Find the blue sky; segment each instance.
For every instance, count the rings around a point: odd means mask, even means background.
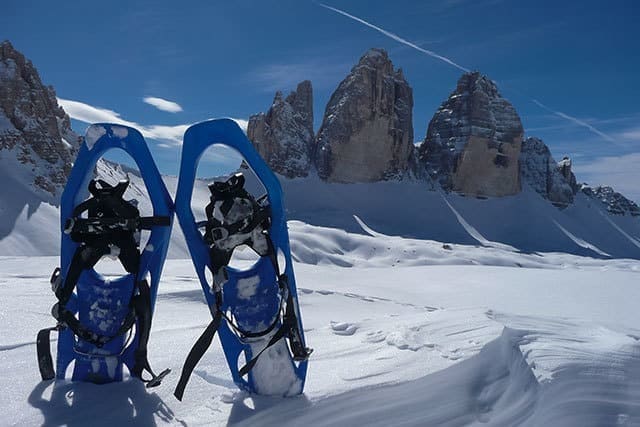
[[[76,103],[67,103],[76,131],[83,132],[87,121],[115,117],[143,128],[162,172],[176,174],[178,167],[180,137],[186,125],[209,118],[226,116],[242,120],[270,106],[275,90],[290,91],[302,79],[310,79],[314,87],[314,111],[317,130],[330,94],[369,47],[385,47],[395,65],[402,67],[414,93],[414,129],[416,142],[423,139],[432,114],[453,89],[462,72],[443,57],[462,68],[478,70],[496,80],[503,95],[513,103],[522,118],[527,135],[542,137],[558,160],[567,154],[573,158],[578,180],[596,184],[610,184],[640,202],[640,28],[640,3],[635,1],[517,1],[497,0],[393,1],[324,1],[326,5],[352,15],[352,19],[312,1],[123,1],[106,3],[5,0],[0,18],[0,39],[8,39],[35,64],[44,82],[54,86],[60,98]],[[159,104],[164,110],[143,101],[151,96],[178,104]]]

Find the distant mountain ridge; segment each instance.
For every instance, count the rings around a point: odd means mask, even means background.
[[[315,174],[327,182],[358,183],[410,179],[423,180],[428,187],[475,197],[500,197],[518,194],[529,186],[559,209],[563,209],[572,204],[578,191],[584,187],[584,194],[606,205],[611,214],[638,216],[638,205],[611,189],[602,188],[592,189],[584,184],[578,184],[568,156],[557,162],[544,142],[536,137],[523,138],[525,132],[520,117],[512,104],[502,97],[495,82],[477,71],[463,73],[455,89],[436,111],[428,126],[425,138],[418,146],[414,146],[412,117],[413,97],[411,88],[399,68],[395,69],[387,53],[382,49],[370,49],[360,59],[345,79],[339,84],[326,107],[322,124],[314,140],[309,141],[310,130],[304,140],[270,138],[266,140],[257,128],[258,119],[263,113],[253,116],[249,123],[248,135],[260,153],[275,171],[287,178],[297,178]],[[290,104],[285,116],[278,107],[283,96],[278,93],[267,115],[280,129],[295,128],[299,125],[290,118],[296,117],[296,108]],[[305,166],[302,173],[286,166],[286,162],[273,160],[276,153],[282,153],[289,146],[309,147],[300,159]],[[304,81],[307,99],[311,99],[311,82]],[[310,103],[304,106],[304,116],[311,117]],[[288,158],[288,164],[297,165],[296,159]]]

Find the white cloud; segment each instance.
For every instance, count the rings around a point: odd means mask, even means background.
[[[411,42],[393,33],[383,29],[362,19],[348,13],[344,11],[327,5],[322,3],[316,3],[320,6],[324,8],[335,12],[364,25],[375,30],[396,41],[412,48],[434,58],[438,59],[459,69],[465,72],[469,72],[470,70],[456,63],[452,60],[427,49],[422,48]]]
[[[600,157],[586,164],[574,163],[574,169],[580,181],[584,181],[593,186],[604,185],[610,186],[627,197],[637,202],[640,202],[640,152],[618,156]]]
[[[112,110],[93,106],[82,102],[58,98],[58,102],[71,118],[86,123],[90,124],[102,122],[120,124],[134,128],[140,131],[144,137],[161,141],[169,142],[175,145],[181,145],[184,133],[191,124],[169,125],[144,125],[131,121],[123,119],[120,114]],[[247,120],[232,118],[241,128],[246,133],[248,123]],[[159,146],[166,146],[166,143]]]
[[[143,97],[143,102],[153,106],[162,111],[173,113],[175,113],[183,111],[182,107],[177,103],[157,97]]]

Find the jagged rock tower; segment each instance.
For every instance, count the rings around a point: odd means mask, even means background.
[[[440,107],[429,123],[426,138],[419,148],[419,159],[433,179],[439,181],[443,188],[470,195],[495,196],[513,195],[520,191],[518,162],[523,136],[523,128],[520,118],[512,105],[500,95],[494,82],[477,72],[466,73],[459,79],[456,89]]]
[[[274,171],[288,178],[303,177],[308,175],[312,162],[312,147],[314,139],[313,124],[313,107],[312,86],[310,81],[306,80],[297,85],[297,89],[290,93],[284,100],[281,92],[277,92],[271,107],[266,114],[262,113],[250,117],[247,130],[248,137],[253,143],[259,153]]]
[[[410,159],[413,152],[413,132],[412,117],[413,99],[412,90],[405,79],[401,69],[395,70],[386,52],[381,49],[371,49],[361,57],[350,73],[339,85],[327,105],[322,124],[317,136],[315,150],[315,160],[319,176],[326,181],[347,183],[380,181],[402,177],[410,168]]]

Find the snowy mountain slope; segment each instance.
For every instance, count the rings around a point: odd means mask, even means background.
[[[0,195],[0,219],[0,236],[6,236],[0,239],[0,255],[18,256],[22,255],[31,256],[54,255],[59,253],[60,229],[59,208],[44,201],[31,189],[27,187],[16,172],[12,168],[0,169],[0,179],[11,184]],[[101,159],[96,166],[96,175],[111,184],[127,178],[131,183],[125,193],[125,199],[136,199],[142,216],[153,215],[152,205],[142,178],[136,169]],[[172,258],[189,258],[188,250],[181,231],[175,219],[168,256]],[[204,181],[198,181],[199,184],[194,191],[194,210],[201,209],[204,213],[204,207],[209,201],[209,191]],[[170,193],[174,195],[177,185],[177,176],[162,176]]]
[[[613,215],[608,214],[603,206],[582,194],[576,195],[576,203],[564,210],[557,209],[533,190],[525,186],[521,193],[507,197],[480,199],[433,191],[422,181],[393,181],[370,184],[327,184],[313,177],[282,181],[289,219],[296,219],[311,224],[339,228],[354,232],[362,232],[359,224],[352,219],[355,214],[379,233],[462,244],[478,244],[486,240],[512,246],[524,252],[563,252],[581,255],[601,257],[606,253],[613,257],[640,258],[640,248],[637,240],[640,236],[640,221],[637,217]],[[562,228],[568,231],[582,243],[567,235]],[[464,221],[460,221],[455,212],[459,214]],[[585,242],[594,249],[585,247]]]
[[[52,254],[57,252],[59,247],[59,212],[58,207],[46,202],[49,197],[41,190],[31,185],[24,168],[18,166],[12,161],[5,161],[6,157],[0,155],[0,181],[2,185],[2,191],[0,191],[0,254],[10,255],[41,254]]]
[[[591,267],[595,268],[639,271],[640,265],[636,259],[617,259],[611,260],[580,256],[564,253],[526,253],[499,247],[490,247],[475,245],[443,244],[437,241],[405,238],[397,236],[386,236],[379,233],[375,236],[348,233],[343,230],[313,226],[297,221],[289,221],[292,255],[295,261],[305,264],[344,267],[398,267],[442,265],[475,265],[555,269]],[[249,261],[253,256],[250,252],[237,257]]]
[[[158,389],[147,390],[137,381],[101,386],[63,382],[55,385],[40,383],[35,360],[35,331],[51,324],[49,309],[54,300],[46,281],[57,258],[0,258],[1,313],[0,352],[2,356],[0,406],[8,425],[60,424],[81,425],[89,418],[96,425],[307,425],[311,426],[392,425],[504,425],[595,426],[640,424],[640,335],[638,311],[640,262],[629,260],[599,260],[561,254],[527,255],[492,249],[454,246],[452,251],[436,247],[437,243],[382,236],[372,237],[292,223],[292,233],[305,234],[312,242],[325,242],[319,253],[352,248],[343,255],[354,267],[342,268],[326,256],[315,265],[307,263],[298,246],[296,267],[302,315],[309,344],[314,348],[304,397],[288,399],[251,397],[235,389],[217,339],[194,373],[182,404],[171,395],[186,353],[211,318],[189,260],[168,260],[161,284],[150,345],[152,366],[175,370]],[[421,252],[413,266],[394,265],[393,255],[367,255],[372,251]],[[543,261],[534,268],[504,267],[536,256]],[[439,265],[445,251],[458,255],[449,259],[450,265]],[[504,265],[498,268],[473,263]]]
[[[638,217],[608,214],[604,206],[581,193],[577,194],[574,204],[563,210],[557,209],[537,193],[526,186],[520,194],[508,197],[480,199],[434,191],[422,181],[393,181],[365,184],[346,184],[326,183],[313,176],[297,179],[282,179],[288,218],[319,226],[343,229],[350,232],[367,233],[353,217],[357,216],[375,231],[384,234],[431,240],[447,243],[488,247],[510,246],[522,252],[558,252],[595,257],[633,258],[640,259],[640,221]],[[56,210],[53,206],[34,200],[30,216],[23,214],[5,225],[9,237],[0,240],[0,255],[53,255],[57,253],[59,235],[53,231],[59,227]],[[139,200],[142,212],[150,215],[151,209],[142,180],[136,170],[108,162],[100,162],[98,170],[99,175],[113,182],[130,176],[132,191],[126,194]],[[202,216],[210,194],[206,186],[210,179],[198,180],[194,193],[193,208],[197,216]],[[169,258],[186,258],[188,254],[182,234],[176,220],[169,254]],[[175,192],[177,177],[165,176],[164,180],[171,194]],[[250,188],[258,188],[254,178],[245,170]],[[14,197],[5,192],[4,197]],[[10,200],[5,206],[13,206]]]

